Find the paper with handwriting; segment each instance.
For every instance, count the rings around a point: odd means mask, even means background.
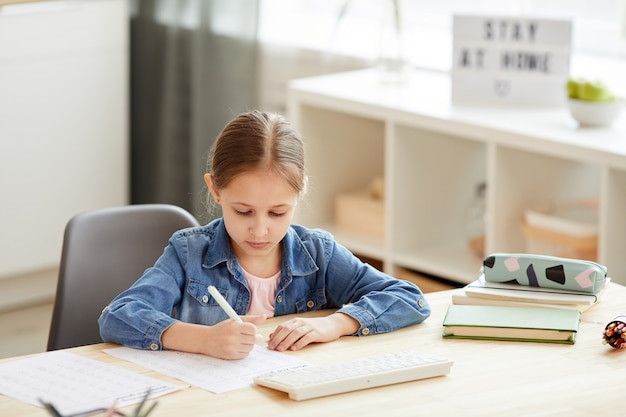
[[[298,368],[311,365],[309,363],[290,355],[272,350],[256,345],[247,358],[236,360],[227,360],[219,359],[205,355],[172,351],[151,351],[134,349],[125,347],[105,349],[104,352],[121,359],[129,361],[204,389],[216,393],[221,393],[247,387],[252,385],[254,376],[273,371],[279,371]]]

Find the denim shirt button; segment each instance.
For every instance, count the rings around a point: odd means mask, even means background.
[[[208,296],[206,295],[205,294],[202,298],[203,303],[205,303],[205,305],[208,301]]]
[[[150,345],[150,349],[154,351],[158,350],[159,348],[158,344],[157,343],[153,343]]]
[[[420,308],[424,307],[424,299],[422,298],[421,297],[418,301],[418,305]]]
[[[308,301],[307,302],[307,307],[309,308],[313,308],[315,305],[314,301],[310,300]]]
[[[362,334],[365,335],[369,335],[370,331],[369,328],[365,328],[362,330]]]
[[[283,298],[282,295],[279,295],[276,299],[276,300],[278,303],[282,303],[283,302]]]

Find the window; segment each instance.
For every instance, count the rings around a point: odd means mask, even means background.
[[[572,70],[586,71],[593,67],[598,77],[617,77],[621,71],[610,69],[624,64],[626,53],[626,0],[477,0],[473,1],[461,0],[397,0],[401,16],[403,50],[405,58],[416,67],[447,71],[451,68],[452,17],[455,13],[532,16],[555,18],[571,18],[573,22]],[[259,35],[261,41],[350,55],[373,60],[392,46],[383,44],[384,30],[390,19],[393,0],[261,0]],[[599,71],[596,59],[604,60]]]

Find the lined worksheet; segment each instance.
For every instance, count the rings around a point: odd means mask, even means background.
[[[140,402],[149,389],[152,398],[182,389],[188,386],[184,384],[172,384],[134,372],[112,364],[83,357],[79,355],[62,351],[55,351],[0,364],[0,393],[30,404],[42,407],[42,401],[50,403],[63,415],[70,415],[87,412],[89,414],[105,410],[115,402],[120,407]]]
[[[125,347],[105,349],[104,352],[121,359],[129,361],[161,373],[181,380],[187,383],[215,393],[221,393],[247,387],[252,385],[254,376],[273,371],[279,371],[298,368],[311,365],[309,363],[290,355],[278,352],[256,345],[248,357],[237,360],[223,360],[199,354],[186,353],[175,351],[155,351],[139,350]]]

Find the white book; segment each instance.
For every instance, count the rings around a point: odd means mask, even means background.
[[[473,305],[496,306],[528,307],[545,308],[572,309],[577,310],[582,313],[595,305],[586,303],[580,304],[556,304],[536,302],[526,301],[514,301],[506,299],[502,299],[478,297],[466,294],[463,288],[459,288],[451,297],[452,304],[461,305]]]
[[[554,289],[523,286],[522,285],[498,283],[486,282],[482,274],[477,280],[463,287],[465,295],[477,298],[492,299],[520,302],[529,302],[558,305],[586,305],[591,306],[597,303],[608,285],[606,285],[602,291],[596,294]]]

